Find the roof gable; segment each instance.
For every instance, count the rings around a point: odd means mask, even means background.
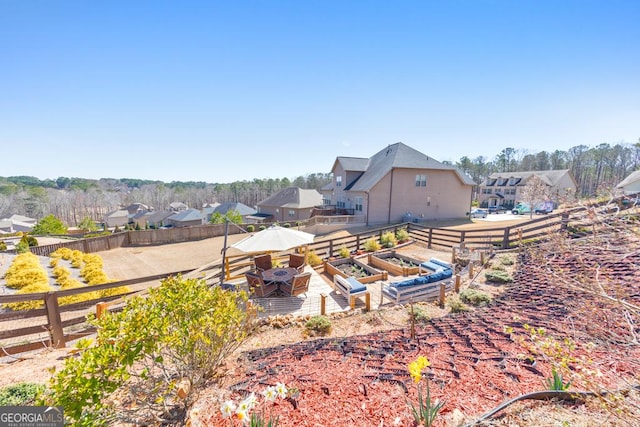
[[[363,174],[353,183],[348,183],[350,190],[359,191],[368,191],[393,169],[399,168],[403,168],[433,170],[449,170],[454,172],[464,184],[471,185],[475,185],[472,179],[453,166],[442,163],[402,143],[398,142],[390,145],[385,149],[382,150],[369,159],[367,167]]]
[[[297,187],[288,187],[275,194],[259,203],[258,206],[265,206],[282,207],[302,209],[317,206],[322,204],[322,197],[318,191],[314,189],[304,189]]]

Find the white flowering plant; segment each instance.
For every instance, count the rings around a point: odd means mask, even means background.
[[[278,399],[285,399],[291,396],[294,392],[294,390],[287,388],[284,383],[278,383],[274,386],[269,386],[261,393],[262,397],[261,405],[258,398],[255,393],[251,393],[241,401],[237,403],[232,400],[225,401],[220,408],[223,417],[229,420],[231,426],[235,426],[237,421],[239,426],[258,427],[277,427],[278,423],[278,415],[274,418],[272,412],[274,402]],[[270,409],[267,415],[267,405]]]

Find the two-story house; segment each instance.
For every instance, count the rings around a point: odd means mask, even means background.
[[[414,220],[426,220],[464,218],[470,210],[472,189],[475,184],[472,179],[452,165],[444,164],[402,143],[394,143],[369,158],[337,157],[332,167],[333,181],[321,189],[324,206],[332,205],[345,213],[363,216],[363,222],[369,225],[398,223],[410,218]]]
[[[533,171],[515,172],[504,172],[494,173],[487,177],[484,183],[479,186],[479,202],[481,207],[503,206],[509,210],[522,199],[522,191],[531,177],[536,176],[540,178],[547,186],[548,199],[557,205],[562,198],[574,196],[577,188],[577,184],[571,172],[567,168],[562,170]]]
[[[261,216],[268,217],[273,221],[282,222],[292,221],[292,222],[309,219],[314,208],[322,205],[322,196],[316,189],[304,189],[297,187],[287,187],[257,204],[258,212]]]

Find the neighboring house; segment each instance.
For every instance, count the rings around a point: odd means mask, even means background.
[[[187,209],[180,212],[174,213],[166,219],[167,223],[166,225],[172,225],[175,227],[184,227],[202,225],[203,223],[203,215],[199,210],[195,209]]]
[[[557,205],[563,197],[572,197],[576,194],[577,184],[571,172],[567,169],[561,170],[534,171],[514,172],[503,172],[491,174],[479,188],[479,202],[481,207],[488,207],[501,205],[508,209],[512,208],[517,202],[522,201],[522,191],[531,177],[536,176],[540,178],[548,187],[548,199]]]
[[[160,211],[158,212],[149,212],[145,215],[144,219],[145,221],[145,225],[147,225],[151,228],[159,228],[165,226],[169,224],[168,218],[175,214],[175,212],[167,211]]]
[[[640,170],[632,173],[619,183],[615,188],[622,191],[622,193],[626,195],[631,194],[640,193]]]
[[[181,202],[174,202],[169,205],[169,210],[173,212],[180,212],[184,211],[188,209],[188,206],[185,204]]]
[[[258,214],[264,218],[270,218],[274,221],[282,222],[304,220],[309,219],[314,207],[322,206],[323,201],[322,196],[316,189],[304,189],[297,187],[288,187],[262,201],[257,204]],[[248,219],[258,219],[259,215]]]
[[[454,218],[464,218],[470,210],[472,189],[475,184],[472,179],[453,166],[442,163],[402,143],[397,143],[388,146],[370,158],[337,157],[332,168],[333,182],[321,189],[324,206],[332,205],[348,214],[362,215],[367,225],[399,223],[404,221],[408,218],[428,220]]]
[[[127,210],[130,215],[132,215],[140,213],[143,213],[154,210],[146,205],[141,203],[134,203],[124,208],[123,209]]]
[[[203,220],[207,223],[209,223],[213,214],[218,206],[220,206],[220,203],[206,203],[203,205],[202,212],[205,219]]]
[[[32,218],[21,215],[14,214],[8,218],[0,219],[0,233],[10,233],[23,232],[27,233],[32,231],[33,227],[37,224],[37,220]]]
[[[256,209],[251,208],[241,203],[237,202],[229,202],[227,203],[223,203],[215,208],[214,213],[219,213],[223,215],[230,211],[235,211],[239,212],[243,219],[242,223],[247,223],[247,217],[253,215],[257,213]]]
[[[125,209],[120,209],[107,213],[104,218],[104,223],[106,224],[107,228],[122,227],[128,224],[129,220],[129,212]]]
[[[37,224],[37,219],[32,218],[21,215],[15,214],[6,219],[13,221],[15,223],[20,223],[29,225],[33,226]]]

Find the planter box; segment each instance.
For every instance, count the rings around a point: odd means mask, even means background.
[[[354,277],[362,284],[371,283],[381,280],[387,280],[388,275],[386,271],[381,271],[351,257],[349,258],[343,258],[329,261],[325,261],[324,266],[325,272],[333,278],[334,275],[338,275],[342,277]],[[345,274],[339,267],[346,264],[356,266],[370,274],[367,276],[361,277]]]
[[[419,274],[419,266],[423,261],[391,251],[392,252],[386,252],[374,254],[369,254],[368,259],[369,264],[378,268],[385,270],[394,275],[399,276],[407,276]],[[402,260],[402,264],[389,261],[393,258]]]

